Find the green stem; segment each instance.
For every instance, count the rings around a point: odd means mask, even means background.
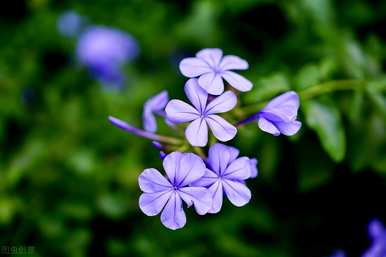
[[[338,81],[331,81],[315,85],[304,90],[299,92],[300,97],[304,100],[306,99],[310,99],[317,96],[335,91],[346,90],[353,90],[363,88],[367,84],[366,81],[362,80],[340,80]]]
[[[321,95],[335,91],[346,90],[353,90],[357,89],[364,88],[367,82],[363,80],[339,80],[335,81],[330,81],[318,84],[310,87],[298,92],[299,95],[302,100],[310,99]],[[240,118],[240,116],[245,117],[256,113],[262,109],[266,105],[268,101],[264,101],[257,103],[248,105],[240,108],[238,113],[235,114]],[[243,115],[239,114],[243,112]]]
[[[201,158],[206,159],[205,153],[203,152],[202,148],[198,147],[193,147],[194,150]]]

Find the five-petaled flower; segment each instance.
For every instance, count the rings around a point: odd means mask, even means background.
[[[193,105],[192,106],[180,100],[171,100],[167,105],[165,109],[166,113],[168,119],[175,123],[191,122],[185,130],[185,135],[190,144],[194,146],[198,146],[202,147],[206,145],[208,141],[208,125],[216,138],[221,141],[228,141],[234,138],[238,130],[231,124],[221,117],[215,114],[226,112],[234,108],[237,102],[237,98],[233,92],[228,91],[208,102],[208,93],[198,86],[197,79],[189,79],[185,86],[185,94]]]
[[[260,112],[255,115],[257,119],[258,125],[260,129],[276,136],[283,134],[287,136],[291,136],[298,132],[301,126],[301,122],[296,119],[299,106],[299,97],[296,92],[291,91],[280,95],[271,100]]]
[[[195,58],[186,58],[181,61],[179,67],[182,74],[187,77],[192,78],[198,77],[198,84],[210,94],[215,95],[221,95],[224,91],[224,85],[223,78],[234,88],[243,92],[250,91],[252,88],[252,83],[242,76],[230,70],[244,70],[248,68],[248,64],[245,60],[233,55],[229,55],[223,56],[222,50],[216,48],[214,49],[204,49],[198,52]]]
[[[163,177],[158,170],[152,168],[144,170],[139,177],[139,186],[144,193],[140,196],[139,203],[140,208],[147,216],[154,216],[158,214],[162,211],[161,217],[161,221],[167,228],[175,230],[183,227],[186,222],[186,218],[182,202],[183,200],[190,208],[193,204],[198,214],[203,215],[207,213],[211,206],[211,199],[209,191],[205,187],[199,186],[191,186],[191,184],[201,178],[205,172],[205,165],[200,157],[192,153],[188,153],[172,152],[163,159],[163,166],[168,178]]]
[[[222,144],[216,143],[210,147],[208,155],[206,173],[202,178],[193,183],[194,186],[200,186],[208,188],[213,198],[212,205],[208,213],[218,213],[222,206],[224,193],[234,206],[240,207],[248,203],[251,198],[251,192],[245,184],[245,180],[253,176],[251,169],[251,163],[249,157],[241,157],[237,158],[240,152],[236,148],[227,146]]]

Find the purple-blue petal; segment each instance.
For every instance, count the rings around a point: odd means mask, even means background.
[[[212,95],[219,95],[223,93],[224,91],[224,84],[221,75],[213,71],[211,72],[206,73],[199,77],[198,82],[201,87],[207,92]]]
[[[184,210],[183,211],[182,201],[180,197],[177,192],[173,192],[170,197],[161,215],[161,221],[164,226],[172,230],[174,230],[182,228],[186,223],[186,216]]]
[[[239,181],[235,181],[226,179],[227,180],[223,180],[223,185],[224,191],[227,197],[233,205],[239,207],[243,206],[249,202],[251,198],[251,192],[244,183],[243,183]]]
[[[161,175],[159,171],[153,168],[149,168],[151,169],[146,169],[142,172],[138,178],[138,182],[141,190],[146,193],[151,193],[165,191],[169,190],[173,187],[172,186],[168,180],[164,177]]]
[[[297,93],[293,91],[289,91],[278,96],[269,101],[269,103],[263,108],[261,112],[269,114],[271,114],[273,117],[270,119],[274,120],[274,116],[277,121],[289,122],[292,121],[296,119],[299,106],[299,97]]]
[[[145,102],[144,106],[143,117],[143,121],[144,129],[151,132],[155,132],[157,129],[157,125],[156,121],[155,116],[154,114],[163,111],[165,107],[168,102],[168,92],[166,91],[162,91],[162,92],[152,97]]]
[[[174,100],[169,101],[165,109],[166,114],[167,118],[168,119],[174,123],[182,123],[190,121],[197,119],[200,115],[200,113],[194,108],[190,105],[180,100],[178,100],[172,99]]]
[[[194,187],[190,186],[192,187],[185,187],[180,189],[179,192],[180,197],[186,202],[188,206],[194,205],[196,211],[199,215],[203,215],[207,213],[211,207],[212,203],[212,198],[210,193],[209,190],[203,187]]]
[[[207,145],[208,139],[208,127],[206,121],[202,118],[198,118],[188,125],[188,126],[185,131],[185,136],[190,144],[193,146],[203,147]]]
[[[242,92],[246,92],[251,90],[253,86],[253,84],[248,80],[242,76],[234,72],[230,71],[225,71],[221,73],[222,77],[234,88]]]
[[[209,115],[210,114],[222,113],[227,112],[231,110],[235,107],[237,103],[237,99],[236,95],[232,92],[228,91],[210,101],[206,108],[205,113]]]
[[[190,101],[199,113],[203,113],[207,105],[208,93],[199,86],[198,83],[197,79],[189,79],[186,83],[184,89],[186,95]]]
[[[168,191],[163,191],[151,193],[144,193],[140,196],[139,201],[139,206],[143,213],[144,213],[148,216],[154,216],[160,213],[166,204],[170,197],[172,193],[171,189]]]
[[[212,115],[208,115],[205,119],[209,126],[214,136],[220,141],[224,142],[228,141],[232,139],[236,136],[237,132],[237,131],[236,127],[231,124],[227,121],[221,117],[217,115],[211,114]]]

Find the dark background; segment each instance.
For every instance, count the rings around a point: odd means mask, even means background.
[[[90,1],[16,0],[2,3],[0,10],[0,246],[35,246],[32,256],[209,256],[316,257],[329,256],[335,249],[344,249],[349,256],[359,256],[368,248],[367,225],[372,218],[386,219],[386,162],[385,127],[386,1],[346,0],[337,1],[321,0],[272,1],[247,0],[199,1],[156,1],[96,0]],[[237,208],[226,202],[220,214],[201,217],[188,210],[188,223],[182,230],[171,231],[162,226],[158,217],[147,217],[139,210],[137,202],[140,194],[136,177],[147,167],[161,168],[158,152],[145,140],[120,131],[106,122],[109,114],[141,127],[142,105],[147,98],[167,88],[172,98],[182,98],[184,79],[178,70],[178,63],[183,58],[209,46],[222,48],[225,54],[236,54],[249,61],[250,69],[242,73],[255,84],[252,91],[241,96],[244,104],[252,104],[264,101],[284,91],[294,90],[300,93],[313,87],[344,80],[349,84],[361,81],[366,86],[317,95],[311,99],[302,98],[299,117],[304,126],[295,137],[273,137],[260,131],[252,124],[240,129],[238,136],[231,143],[239,147],[242,155],[255,156],[259,161],[259,178],[247,182],[253,194],[251,202],[243,208]],[[128,79],[123,91],[109,90],[99,84],[75,59],[76,39],[63,37],[57,30],[57,18],[66,10],[74,10],[93,24],[110,26],[127,32],[137,39],[141,50],[139,57],[124,68]],[[169,133],[165,125],[159,130]]]

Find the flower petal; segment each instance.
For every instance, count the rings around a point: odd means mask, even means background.
[[[251,193],[249,189],[248,189],[246,185],[238,181],[227,180],[223,180],[223,185],[225,193],[232,204],[238,207],[240,207],[246,204],[250,201],[251,197]]]
[[[184,187],[179,190],[180,197],[186,202],[188,206],[194,205],[196,211],[199,215],[203,215],[207,213],[211,207],[212,203],[212,199],[209,190],[203,187]]]
[[[155,117],[153,113],[162,111],[165,107],[168,101],[168,92],[166,91],[162,91],[162,92],[153,97],[146,101],[145,106],[144,104],[143,118],[143,122],[144,128],[146,131],[155,132],[157,128],[157,125]]]
[[[275,124],[278,129],[279,129],[280,133],[281,133],[287,136],[291,136],[297,133],[299,130],[301,126],[301,122],[294,120],[296,121],[288,122],[276,122]]]
[[[206,109],[206,114],[211,114],[228,112],[229,111],[235,107],[237,103],[237,99],[236,95],[232,92],[228,91],[212,100],[207,106]]]
[[[190,105],[180,100],[175,100],[175,99],[170,101],[167,105],[165,109],[167,117],[169,120],[175,123],[181,123],[191,121],[198,118],[199,114],[197,110]]]
[[[249,65],[248,65],[247,61],[244,60],[237,56],[231,55],[226,55],[226,57],[225,55],[221,61],[220,66],[220,67],[223,71],[228,70],[243,70],[248,69]]]
[[[249,158],[247,157],[241,157],[237,159],[230,163],[223,174],[223,176],[227,178],[227,179],[236,180],[244,180],[250,177],[251,173],[250,169],[250,165]]]
[[[218,213],[221,209],[223,201],[223,187],[222,182],[218,181],[216,181],[213,185],[208,188],[209,192],[211,193],[212,199],[212,205],[208,212],[214,214],[214,213]]]
[[[221,75],[214,72],[208,72],[210,73],[206,73],[199,77],[198,82],[198,83],[204,90],[210,94],[215,95],[219,95],[223,93],[224,89],[224,84]]]
[[[166,173],[172,185],[176,185],[176,179],[178,172],[180,161],[183,155],[182,153],[178,152],[172,152],[165,157],[163,161],[163,166]]]
[[[190,78],[199,76],[203,74],[211,71],[211,69],[207,63],[201,59],[197,58],[185,58],[180,62],[179,67],[180,70],[183,75]]]
[[[242,92],[250,91],[251,90],[253,86],[251,82],[242,76],[234,72],[230,71],[225,71],[222,73],[222,77],[234,88]]]
[[[254,159],[250,159],[250,178],[254,178],[257,177],[258,173],[257,164],[257,159],[253,158]]]
[[[275,136],[276,136],[280,135],[280,131],[276,128],[274,124],[273,124],[269,121],[266,119],[262,117],[261,116],[258,120],[258,125],[260,129]]]
[[[198,85],[198,83],[197,79],[189,79],[186,83],[184,89],[186,95],[190,101],[199,113],[203,113],[205,109],[207,102],[208,97],[208,93]]]
[[[277,117],[270,117],[270,120],[282,121],[286,121],[287,122],[295,120],[296,118],[299,106],[299,96],[293,91],[289,91],[274,98],[263,108],[261,112],[265,112]]]
[[[206,146],[206,145],[208,141],[208,129],[206,121],[202,118],[198,118],[191,123],[189,125],[186,129],[185,131],[185,135],[187,139],[192,146],[197,146],[202,147]]]
[[[219,65],[223,54],[221,49],[215,48],[207,48],[209,49],[204,49],[200,51],[196,54],[196,57],[199,58],[204,61],[212,68],[217,68]]]
[[[156,119],[154,115],[151,111],[145,110],[143,113],[142,119],[143,121],[143,126],[145,130],[151,132],[155,132],[157,129],[157,124]]]
[[[153,168],[149,168],[151,169],[146,169],[142,172],[138,178],[138,180],[140,188],[143,192],[150,193],[158,192],[167,190],[171,188],[172,187],[169,181],[163,176],[161,174],[159,171]]]
[[[144,109],[147,110],[154,112],[157,111],[163,110],[166,105],[168,102],[168,92],[165,90],[152,97],[145,102]]]
[[[204,174],[201,178],[197,180],[192,183],[191,182],[191,186],[203,187],[207,187],[206,188],[210,186],[218,180],[218,176],[216,173],[209,169],[206,169]]]
[[[223,174],[223,172],[225,172],[228,165],[230,163],[237,158],[239,152],[236,148],[227,146],[223,144],[217,143],[211,146],[208,153],[208,157],[207,161],[210,167],[218,176]],[[207,174],[203,175],[207,177]]]
[[[206,168],[204,163],[202,159],[197,155],[192,153],[184,153],[186,154],[182,154],[182,156],[179,162],[179,167],[176,174],[175,179],[176,184],[174,185],[177,185],[181,187],[186,186],[191,183],[201,178],[205,173]]]
[[[170,197],[172,193],[171,189],[170,191],[164,191],[152,193],[144,193],[140,196],[139,201],[139,206],[142,212],[146,214],[148,216],[154,216],[160,213]]]
[[[214,136],[219,140],[223,142],[228,141],[232,139],[236,136],[237,132],[237,129],[223,118],[217,115],[208,115],[205,119],[207,122]]]
[[[170,229],[175,230],[183,227],[186,223],[186,216],[184,210],[183,211],[182,201],[179,195],[175,192],[173,193],[172,193],[161,215],[161,221],[164,226]]]

